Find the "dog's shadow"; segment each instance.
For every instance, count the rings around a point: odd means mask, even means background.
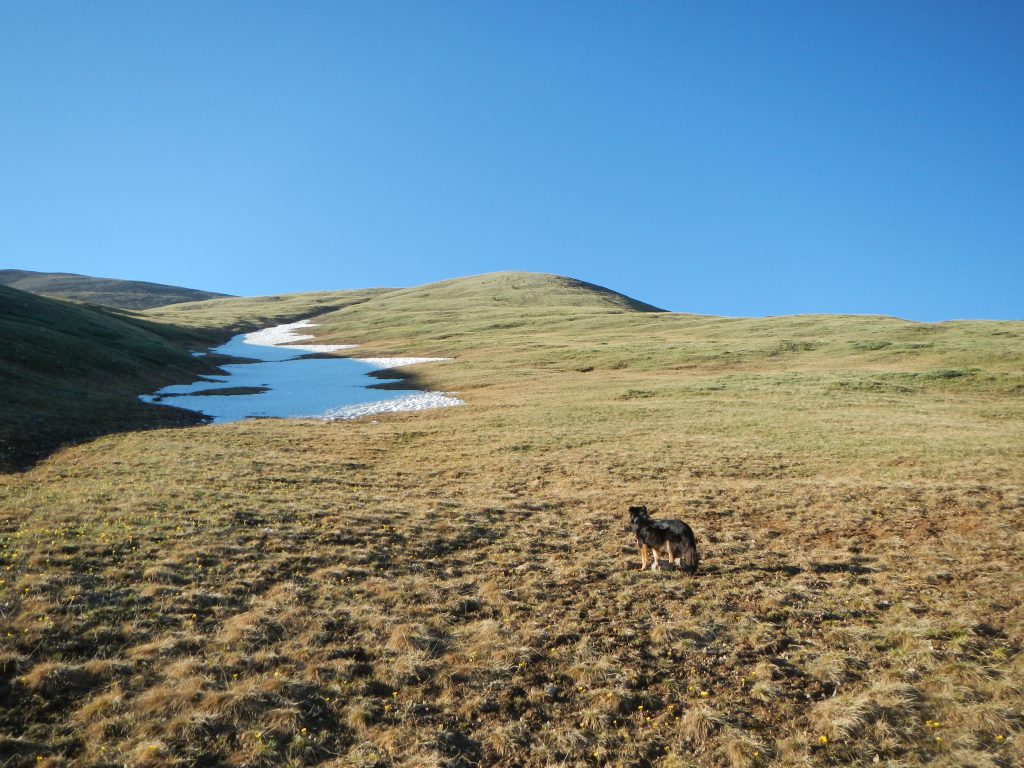
[[[665,560],[661,560],[657,569],[652,569],[656,571],[670,571],[677,572],[686,570],[681,565],[671,562]],[[648,570],[652,570],[649,566]]]
[[[829,562],[825,563],[815,562],[810,565],[811,569],[817,574],[849,573],[855,575],[864,575],[878,572],[877,569],[869,567],[857,562]]]

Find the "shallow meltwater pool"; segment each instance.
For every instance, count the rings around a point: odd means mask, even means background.
[[[309,357],[314,354],[348,348],[353,345],[305,345],[292,343],[313,338],[297,332],[313,325],[305,320],[234,337],[211,352],[255,361],[220,366],[225,376],[208,376],[189,384],[167,386],[150,395],[139,396],[143,401],[195,411],[211,417],[211,423],[223,423],[250,418],[310,418],[324,420],[340,420],[381,413],[418,410],[459,405],[463,401],[444,393],[413,390],[386,390],[369,388],[384,383],[379,377],[369,376],[373,372],[400,366],[439,361],[444,358],[367,358]]]

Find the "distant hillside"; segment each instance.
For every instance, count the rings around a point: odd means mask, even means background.
[[[205,338],[177,328],[141,320],[106,309],[70,303],[0,286],[0,419],[0,467],[8,468],[31,462],[64,443],[75,442],[98,435],[158,425],[189,423],[196,421],[180,410],[154,407],[137,402],[136,396],[173,381],[190,381],[199,372],[212,370],[209,364],[191,356],[185,345],[205,346]]]
[[[21,270],[0,270],[0,284],[39,295],[83,302],[116,308],[140,310],[184,302],[199,301],[227,296],[224,294],[140,281],[132,281],[94,277],[65,273],[46,273]]]
[[[176,304],[146,310],[144,314],[155,321],[227,335],[310,317],[365,303],[371,299],[391,293],[392,289],[357,289],[353,290],[312,292],[254,297],[231,297]]]
[[[351,343],[363,344],[377,352],[414,345],[416,354],[447,357],[484,347],[543,349],[556,338],[572,338],[594,324],[603,327],[609,323],[629,328],[638,323],[677,316],[612,290],[568,277],[538,273],[504,272],[449,280],[406,289],[397,289],[375,297],[360,306],[337,310],[319,318],[318,336],[334,339],[344,337]]]
[[[683,375],[727,376],[752,377],[784,375],[786,387],[799,380],[830,393],[922,392],[938,396],[1018,396],[1023,390],[1022,324],[977,322],[925,324],[881,317],[811,316],[749,319],[708,317],[666,312],[611,290],[566,277],[534,273],[506,272],[449,280],[412,288],[347,290],[246,298],[232,297],[153,308],[142,313],[70,304],[5,289],[0,296],[0,337],[11,340],[0,352],[0,393],[6,404],[0,412],[6,435],[24,440],[18,450],[153,424],[153,412],[136,402],[135,396],[174,379],[189,380],[200,364],[185,348],[204,348],[235,333],[309,317],[317,318],[316,336],[321,343],[360,344],[359,355],[417,355],[457,358],[457,364],[413,371],[405,383],[447,392],[523,386],[541,377],[560,377],[555,391],[645,372],[671,380]],[[666,384],[656,381],[637,396],[650,404]],[[168,421],[185,417],[171,410]]]
[[[391,291],[385,299],[396,306],[427,299],[440,305],[447,301],[457,301],[461,307],[519,306],[535,308],[548,307],[570,307],[608,310],[615,309],[637,312],[662,312],[666,311],[606,288],[569,277],[541,273],[521,272],[499,272],[448,280],[411,288]]]
[[[565,318],[656,312],[660,310],[605,288],[569,278],[527,273],[502,273],[450,280],[410,289],[369,289],[244,298],[228,297],[144,283],[8,270],[0,272],[0,280],[31,286],[39,292],[60,290],[80,301],[128,304],[132,289],[163,293],[164,300],[178,292],[178,304],[149,307],[144,316],[122,309],[83,305],[0,286],[0,396],[0,466],[21,466],[48,454],[56,447],[103,434],[166,424],[193,423],[196,419],[179,410],[155,408],[138,402],[137,396],[173,381],[189,381],[211,365],[189,355],[188,347],[203,348],[236,332],[312,316],[348,318],[353,311],[371,326],[389,325],[389,334],[410,339],[426,334],[442,337],[457,330],[461,336],[476,337],[482,331],[530,325],[538,329]],[[216,298],[188,302],[180,299],[187,294]],[[113,298],[99,294],[104,283],[114,292]],[[144,297],[136,293],[132,305],[138,306]]]
[[[342,311],[379,318],[393,328],[402,328],[406,320],[413,325],[423,323],[439,330],[447,322],[461,324],[472,318],[488,327],[529,317],[536,321],[546,317],[559,318],[569,314],[665,313],[661,309],[600,286],[571,278],[547,274],[520,272],[501,272],[448,280],[405,289],[384,288],[304,293],[262,297],[240,297],[154,308],[145,312],[149,318],[186,327],[212,330],[229,329],[239,331],[270,324]],[[514,319],[506,319],[505,314],[514,315]]]

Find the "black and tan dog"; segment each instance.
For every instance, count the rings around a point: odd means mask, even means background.
[[[640,570],[645,570],[649,566],[648,553],[653,557],[653,571],[659,568],[658,552],[664,550],[668,560],[677,564],[683,570],[692,575],[697,571],[699,559],[694,535],[690,526],[680,520],[654,520],[649,514],[646,506],[630,506],[629,511],[631,522],[630,528],[635,535],[640,552],[642,564]]]

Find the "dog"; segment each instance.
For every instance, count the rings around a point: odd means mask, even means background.
[[[678,564],[680,568],[691,575],[695,574],[698,568],[699,558],[694,534],[690,526],[679,520],[656,520],[651,517],[646,506],[630,506],[629,511],[631,521],[630,529],[635,535],[641,558],[641,571],[648,569],[648,553],[653,559],[652,570],[659,570],[659,550],[664,550],[669,561]]]

